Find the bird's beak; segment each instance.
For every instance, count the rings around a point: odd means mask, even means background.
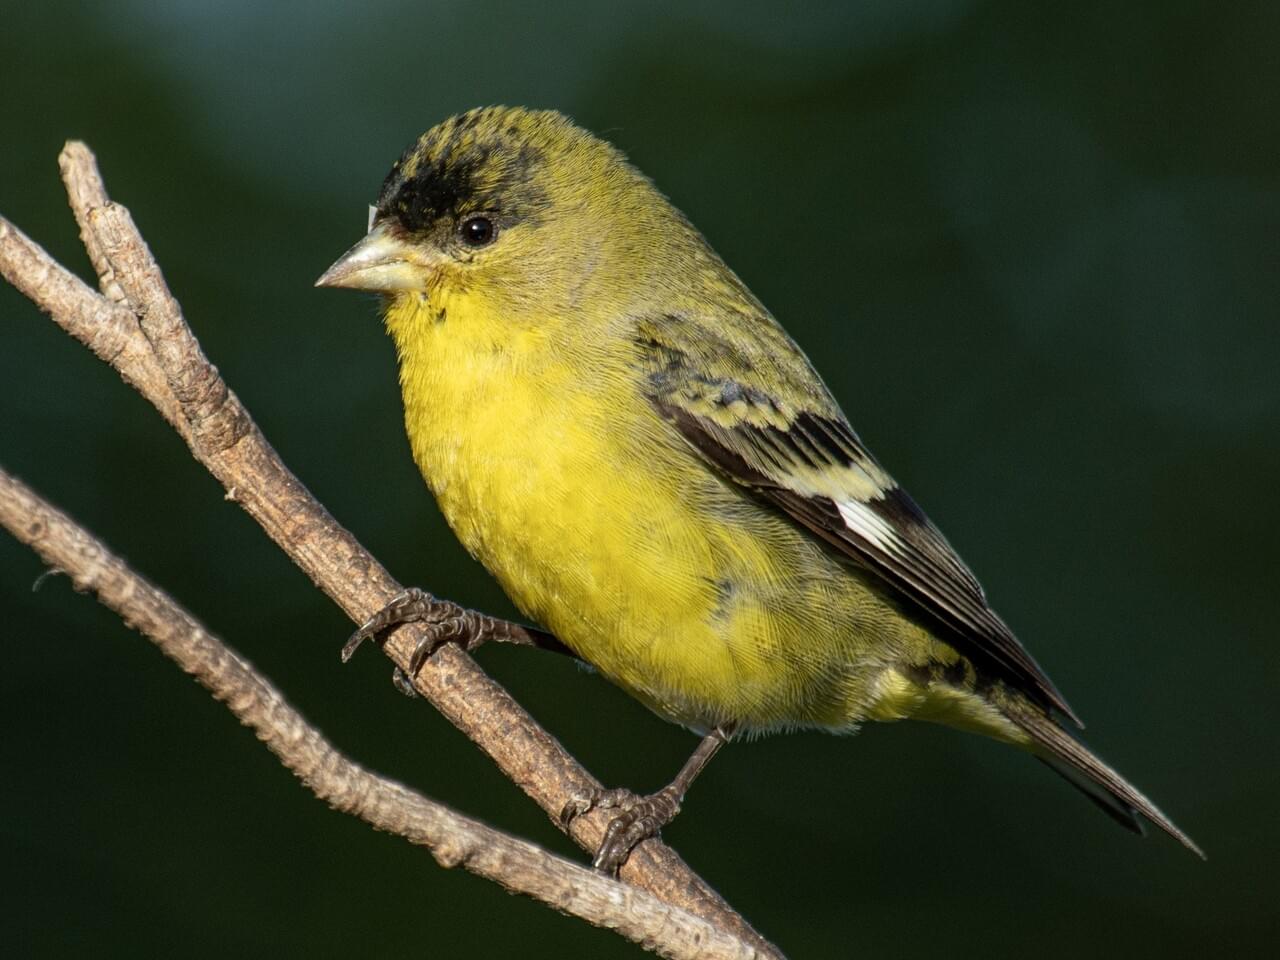
[[[436,265],[432,260],[429,251],[394,234],[390,223],[385,222],[373,227],[366,236],[352,247],[318,278],[315,285],[319,287],[346,288],[385,293],[425,289],[428,277]]]

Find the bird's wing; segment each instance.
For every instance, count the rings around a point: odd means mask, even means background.
[[[646,397],[694,450],[730,478],[755,492],[844,555],[877,575],[950,630],[950,641],[967,656],[992,668],[1045,708],[1053,707],[1080,723],[1060,693],[989,605],[977,580],[928,518],[867,451],[801,352],[766,314],[744,335],[726,336],[715,324],[685,315],[648,319],[638,324],[636,333]]]

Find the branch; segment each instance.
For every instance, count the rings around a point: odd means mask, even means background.
[[[460,867],[569,914],[610,929],[672,960],[748,960],[762,956],[754,947],[679,908],[664,903],[645,891],[610,879],[459,814],[403,786],[370,773],[341,754],[256,671],[164,593],[131,570],[100,541],[17,480],[0,469],[0,524],[29,546],[50,566],[68,574],[77,590],[94,592],[100,601],[145,636],[228,707],[313,792],[336,809],[428,848],[441,867]]]
[[[71,142],[59,158],[73,211],[106,297],[89,288],[0,216],[0,273],[65,330],[85,344],[149,400],[185,439],[195,456],[317,586],[360,624],[402,589],[386,570],[318,503],[279,458],[242,405],[203,354],[127,210],[108,199],[92,155],[83,144]],[[415,688],[476,744],[555,821],[567,802],[599,788],[599,784],[457,645],[448,644],[432,655],[414,677]],[[781,955],[667,846],[654,838],[637,846],[621,871],[622,878],[752,944],[766,956]],[[428,627],[412,623],[395,630],[382,649],[402,669],[407,670],[411,652]],[[595,851],[607,825],[609,812],[598,810],[572,820],[570,835],[584,850]]]

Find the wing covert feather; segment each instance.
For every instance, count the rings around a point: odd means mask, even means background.
[[[647,319],[636,326],[647,399],[697,453],[723,473],[781,511],[850,560],[871,571],[947,629],[948,639],[970,658],[989,667],[1046,709],[1053,707],[1080,724],[1060,693],[989,605],[977,580],[928,518],[867,451],[802,353],[766,313],[750,327],[752,336],[729,339],[717,333],[713,324],[688,316]]]

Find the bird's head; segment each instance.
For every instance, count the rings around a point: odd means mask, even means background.
[[[645,289],[625,273],[652,277],[654,240],[693,232],[685,220],[617,150],[555,112],[490,106],[469,111],[438,124],[410,145],[388,174],[371,214],[369,233],[327,270],[316,285],[376,291],[396,298],[482,297],[488,306],[513,316],[530,311],[561,313],[580,305],[585,297],[627,289]]]

